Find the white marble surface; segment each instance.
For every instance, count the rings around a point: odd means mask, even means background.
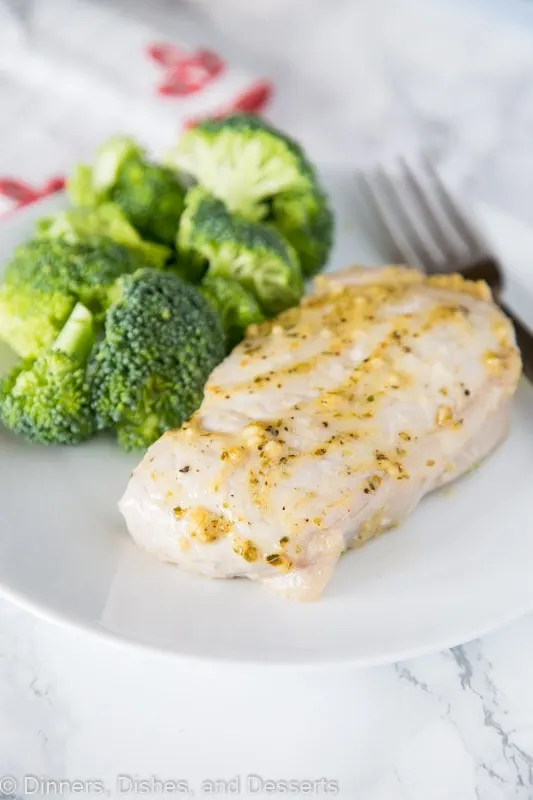
[[[245,775],[254,774],[273,779],[328,779],[338,782],[339,796],[348,800],[488,800],[531,800],[533,780],[533,693],[530,688],[533,659],[533,618],[527,618],[481,640],[450,651],[395,665],[354,672],[292,675],[252,671],[233,675],[206,670],[192,674],[170,660],[125,651],[34,620],[5,603],[0,608],[0,769],[23,783],[23,774],[81,780],[102,779],[114,798],[121,796],[115,784],[118,774],[188,780],[200,798],[202,780],[242,777],[242,797],[264,796],[246,792]]]
[[[277,780],[329,779],[338,783],[340,797],[353,800],[532,800],[533,788],[533,615],[461,648],[396,665],[355,672],[292,675],[273,672],[190,671],[171,660],[112,647],[72,631],[56,628],[0,601],[0,772],[19,781],[18,797],[24,796],[23,774],[59,779],[103,780],[111,797],[120,797],[117,775],[186,780],[201,798],[201,780],[241,777],[240,797],[273,796],[248,792],[245,775],[254,774]],[[446,169],[474,193],[533,219],[533,29],[492,20],[487,10],[451,9],[453,4],[426,0],[361,0],[355,4],[336,0],[327,6],[307,0],[308,28],[304,33],[298,20],[303,2],[217,3],[213,0],[194,12],[207,32],[245,62],[276,77],[280,88],[272,116],[303,137],[320,159],[362,162],[429,139],[441,148]],[[140,18],[164,26],[168,35],[182,24],[163,2],[136,8]],[[6,130],[0,166],[28,167],[21,151],[10,150]],[[10,99],[15,130],[18,110],[9,69],[0,80]],[[95,122],[82,135],[83,148],[91,146],[91,133],[101,134]],[[27,797],[60,797],[59,792],[32,789]],[[250,15],[262,13],[261,24],[252,24]],[[48,115],[50,140],[54,136],[53,116]],[[64,789],[62,797],[81,796]],[[165,796],[154,787],[151,797]]]

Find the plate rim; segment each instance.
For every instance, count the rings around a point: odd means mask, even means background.
[[[312,672],[361,669],[399,662],[455,647],[486,635],[533,611],[533,601],[494,617],[491,621],[476,628],[467,625],[461,634],[460,630],[453,636],[428,638],[423,645],[405,647],[393,654],[387,653],[364,657],[349,654],[319,658],[309,655],[299,656],[295,654],[288,659],[277,655],[268,660],[240,655],[234,656],[218,653],[214,655],[190,653],[178,650],[171,644],[147,642],[107,628],[100,622],[47,605],[10,585],[0,576],[0,596],[40,620],[62,629],[93,637],[98,642],[131,651],[180,662],[185,666],[200,668],[232,669],[243,668],[258,670],[294,670]],[[27,224],[42,208],[51,209],[63,205],[65,198],[64,192],[59,192],[52,197],[40,200],[1,219],[0,228]],[[512,222],[518,222],[513,216],[487,205],[482,205],[485,211],[494,212]],[[339,168],[324,166],[323,172],[340,175],[344,172]],[[533,297],[532,286],[523,287]],[[380,251],[380,245],[376,242],[376,252]]]
[[[164,659],[178,660],[184,665],[192,668],[225,669],[234,670],[239,668],[263,670],[319,672],[335,670],[339,671],[369,668],[393,664],[448,650],[471,642],[499,630],[508,624],[533,612],[533,606],[503,614],[497,620],[468,633],[459,634],[451,640],[443,640],[436,638],[433,642],[399,651],[393,659],[388,655],[362,658],[354,656],[310,660],[308,656],[301,659],[284,660],[280,658],[261,660],[252,658],[202,655],[180,652],[170,647],[139,641],[119,632],[112,631],[100,624],[76,618],[33,601],[26,595],[5,585],[0,578],[0,597],[13,603],[16,607],[26,611],[39,620],[51,624],[60,629],[86,634],[103,644]]]

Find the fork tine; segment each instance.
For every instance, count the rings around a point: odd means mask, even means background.
[[[446,261],[446,251],[441,249],[428,228],[426,220],[427,212],[421,206],[418,198],[406,181],[401,171],[398,180],[391,176],[383,169],[375,170],[376,180],[380,181],[383,189],[382,196],[386,193],[389,203],[389,208],[395,219],[396,229],[400,230],[411,251],[418,255],[418,264],[427,270],[434,271],[443,266]]]
[[[450,219],[443,204],[436,199],[434,191],[421,179],[429,177],[424,174],[418,176],[403,156],[400,160],[404,171],[406,180],[423,207],[424,217],[428,222],[432,222],[432,233],[443,254],[448,255],[448,260],[457,261],[468,260],[471,254],[471,249],[468,242],[464,238]]]
[[[388,181],[383,186],[382,174],[376,169],[372,178],[364,172],[359,173],[361,180],[384,226],[405,263],[424,269],[423,260],[413,247],[404,233],[401,223],[398,219],[396,210],[390,201],[390,196],[388,192]]]
[[[405,162],[400,158],[398,159],[399,175],[397,181],[390,177],[391,189],[396,195],[399,211],[410,234],[410,240],[416,239],[425,252],[424,265],[428,271],[435,271],[442,267],[449,259],[448,249],[445,242],[444,248],[432,229],[431,219],[416,187],[411,181],[409,173],[403,169]]]
[[[468,220],[464,212],[460,206],[452,197],[439,174],[428,157],[424,154],[423,158],[426,170],[439,194],[442,204],[446,209],[454,223],[456,228],[472,253],[477,257],[482,257],[487,254],[487,249],[475,228]]]

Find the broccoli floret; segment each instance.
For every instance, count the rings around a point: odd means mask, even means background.
[[[310,208],[298,193],[287,193],[273,198],[271,216],[273,223],[292,245],[298,253],[302,270],[308,278],[322,269],[326,263],[333,243],[333,217],[327,197],[318,186],[313,195],[313,209],[310,213]]]
[[[245,114],[235,114],[220,120],[205,120],[184,133],[173,150],[168,154],[168,161],[179,169],[193,176],[197,181],[223,200],[232,211],[239,211],[251,219],[263,219],[268,215],[270,199],[283,192],[290,191],[306,192],[313,183],[313,171],[297,143],[282,134],[256,116]]]
[[[298,251],[304,275],[312,275],[324,266],[330,251],[333,235],[333,217],[326,196],[319,183],[313,167],[297,143],[257,117],[249,114],[235,114],[220,120],[208,120],[185,132],[167,160],[179,169],[193,176],[196,180],[225,202],[231,211],[238,211],[253,220],[272,222]]]
[[[83,165],[77,167],[68,184],[69,195],[76,205],[96,205],[110,201],[117,204],[144,239],[166,245],[173,245],[183,207],[185,191],[179,182],[174,169],[149,161],[144,150],[127,137],[114,137],[101,147],[93,168]]]
[[[265,317],[253,295],[236,281],[219,277],[207,276],[199,289],[212,303],[216,309],[222,322],[223,328],[225,332],[228,351],[241,341],[248,326],[252,324],[258,324],[264,321]]]
[[[184,262],[208,264],[208,276],[234,279],[253,294],[266,314],[273,315],[299,302],[303,292],[303,281],[297,255],[289,243],[271,226],[251,221],[237,213],[230,213],[223,202],[210,194],[202,186],[196,186],[188,192],[178,235],[178,251]]]
[[[118,204],[144,238],[167,245],[174,243],[176,233],[183,208],[184,190],[177,181],[175,174],[171,169],[160,165],[146,163],[140,156],[132,156],[124,162],[116,183],[111,192],[111,199]]]
[[[5,426],[29,440],[41,444],[76,444],[87,439],[94,430],[89,388],[86,378],[86,362],[94,342],[93,315],[81,304],[77,304],[54,344],[35,360],[26,358],[4,378],[0,386],[0,415]]]
[[[75,305],[74,297],[59,291],[41,291],[26,287],[12,286],[7,283],[0,287],[0,338],[9,344],[16,353],[24,358],[35,357],[53,342]]]
[[[104,203],[99,206],[87,206],[74,208],[66,211],[61,211],[52,216],[39,219],[36,225],[36,233],[39,238],[60,239],[72,243],[83,241],[93,236],[104,236],[138,253],[147,266],[157,267],[163,267],[171,255],[171,249],[163,245],[143,240],[138,232],[128,220],[121,208],[116,203]]]
[[[106,315],[105,338],[96,346],[89,369],[94,409],[99,429],[115,428],[120,446],[125,450],[147,447],[166,431],[180,426],[198,407],[202,401],[204,385],[211,371],[225,356],[224,336],[218,317],[207,300],[192,286],[185,283],[173,273],[144,269],[119,281],[121,295]]]
[[[99,321],[112,300],[115,281],[121,274],[134,272],[145,263],[138,255],[105,237],[89,237],[82,242],[70,243],[60,240],[34,240],[18,248],[5,270],[3,284],[0,288],[0,336],[12,346],[18,354],[24,357],[34,357],[53,342],[77,300],[87,305]]]

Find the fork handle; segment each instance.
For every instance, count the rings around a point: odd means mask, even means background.
[[[512,322],[515,330],[517,344],[521,353],[523,372],[529,381],[533,383],[533,335],[507,306],[503,302],[499,301],[498,303],[503,312],[507,315]]]

